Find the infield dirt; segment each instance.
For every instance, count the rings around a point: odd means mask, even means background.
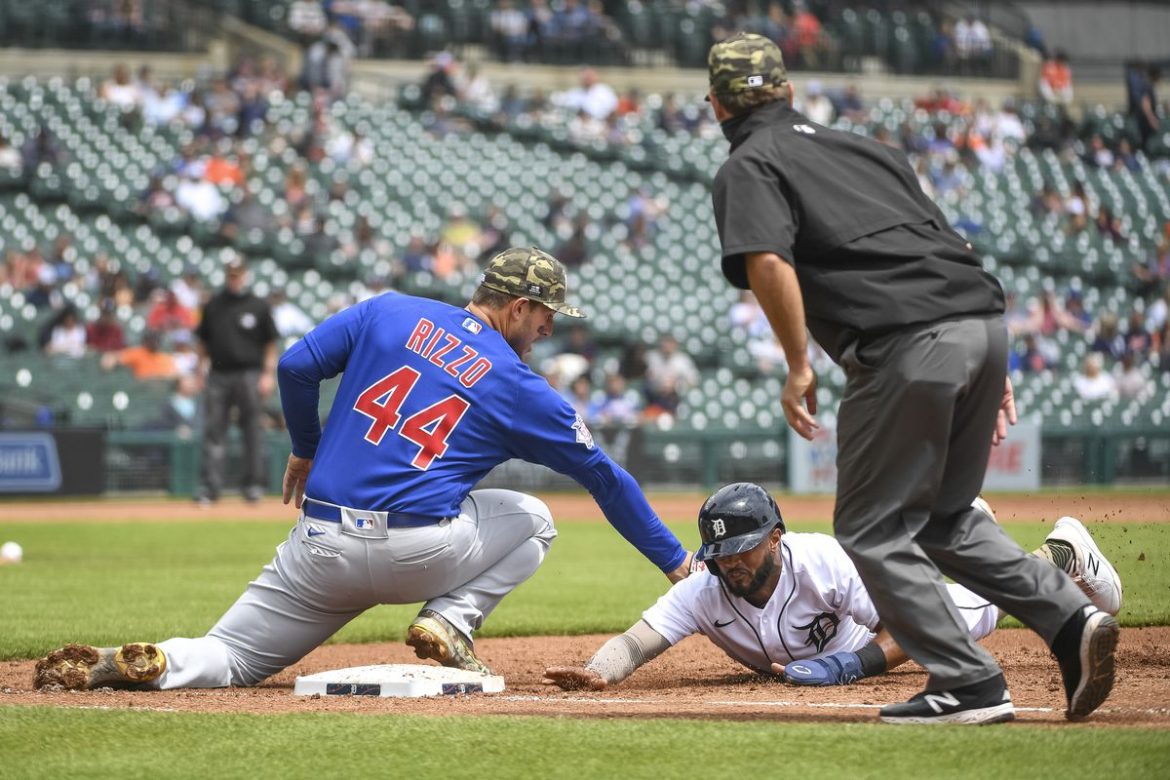
[[[613,718],[680,718],[822,722],[876,720],[876,706],[908,698],[922,688],[926,675],[912,663],[885,676],[845,687],[798,688],[750,674],[701,637],[690,638],[643,668],[623,684],[604,692],[562,692],[539,683],[545,666],[582,663],[609,637],[601,636],[483,639],[476,643],[479,656],[508,683],[506,693],[422,699],[377,699],[369,697],[293,697],[294,677],[342,667],[384,663],[416,663],[412,651],[399,640],[377,644],[324,646],[259,687],[221,690],[42,692],[32,691],[33,660],[0,662],[0,704],[212,712],[358,712],[374,714],[467,715],[532,715]],[[1099,727],[1139,726],[1170,730],[1170,627],[1123,628],[1114,693],[1086,725]],[[235,520],[294,520],[296,511],[271,498],[254,506],[227,499],[209,511],[171,500],[3,503],[3,522]],[[1027,630],[1000,630],[983,641],[1003,665],[1021,721],[1067,727],[1059,670],[1039,638]],[[1170,519],[1170,493],[1095,494],[1086,492],[1027,496],[995,496],[991,501],[1001,522],[1050,522],[1070,513],[1090,522],[1163,522]],[[784,497],[781,503],[789,520],[826,520],[832,515],[832,498]],[[556,517],[603,520],[588,496],[544,495]],[[665,519],[680,520],[691,518],[702,498],[694,494],[652,495],[652,503]]]

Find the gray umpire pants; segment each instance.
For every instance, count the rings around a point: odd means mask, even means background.
[[[1063,571],[1023,551],[992,519],[969,505],[980,492],[990,454],[991,440],[1003,392],[1007,358],[1007,333],[1001,318],[958,320],[891,334],[849,347],[840,359],[848,377],[838,416],[838,490],[833,523],[836,537],[855,564],[887,630],[909,656],[929,671],[927,690],[943,690],[987,680],[1001,672],[993,657],[976,643],[946,590],[943,574],[1016,617],[1050,643],[1066,620],[1089,601]]]
[[[295,663],[364,611],[376,605],[424,602],[470,637],[506,594],[530,577],[540,565],[556,533],[550,511],[540,499],[519,492],[493,489],[473,491],[461,506],[459,515],[422,528],[355,527],[355,523],[319,521],[303,514],[271,561],[204,638],[178,638],[159,643],[167,659],[167,669],[157,682],[159,688],[207,688],[255,684]]]
[[[243,443],[243,464],[242,486],[245,490],[263,487],[266,483],[261,443],[263,406],[259,391],[260,370],[210,371],[205,390],[205,420],[201,452],[201,493],[208,498],[217,499],[222,495],[227,432],[231,421],[231,410],[235,407]]]

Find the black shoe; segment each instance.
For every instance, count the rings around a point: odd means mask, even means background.
[[[1059,632],[1051,648],[1060,666],[1067,699],[1066,719],[1077,720],[1085,718],[1103,703],[1112,689],[1115,671],[1114,652],[1119,640],[1120,630],[1118,623],[1111,615],[1092,606],[1085,606],[1072,617]]]
[[[243,491],[243,496],[245,501],[250,504],[254,504],[259,502],[262,500],[264,493],[262,488],[258,486],[250,486]]]
[[[970,724],[987,724],[1014,720],[1015,712],[1003,675],[999,674],[985,681],[944,691],[923,691],[904,703],[889,705],[879,711],[881,722],[897,724],[936,724],[947,723]]]

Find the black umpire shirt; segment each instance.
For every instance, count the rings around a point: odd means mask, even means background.
[[[714,179],[714,210],[722,247],[722,273],[736,287],[748,289],[745,253],[772,252],[795,267],[805,305],[807,326],[813,336],[835,362],[855,339],[948,319],[1003,314],[1005,297],[997,280],[985,271],[967,241],[953,231],[938,208],[923,192],[903,152],[869,139],[815,124],[783,101],[766,105],[723,123],[723,130],[731,143],[731,154]]]
[[[227,290],[223,290],[210,299],[204,308],[201,320],[195,332],[207,351],[213,372],[263,369],[266,349],[278,336],[268,303],[252,293],[235,294]]]

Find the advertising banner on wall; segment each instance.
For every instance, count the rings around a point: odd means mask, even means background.
[[[99,430],[0,432],[0,494],[96,495],[104,492],[106,479],[105,460],[105,433]]]
[[[1040,488],[1041,429],[1037,422],[1023,421],[1010,429],[1008,439],[992,449],[984,486],[984,490],[1028,490]],[[794,493],[834,493],[836,489],[836,463],[837,449],[835,428],[822,419],[822,425],[811,442],[804,439],[790,429],[788,438],[789,452],[788,466],[789,486]]]

